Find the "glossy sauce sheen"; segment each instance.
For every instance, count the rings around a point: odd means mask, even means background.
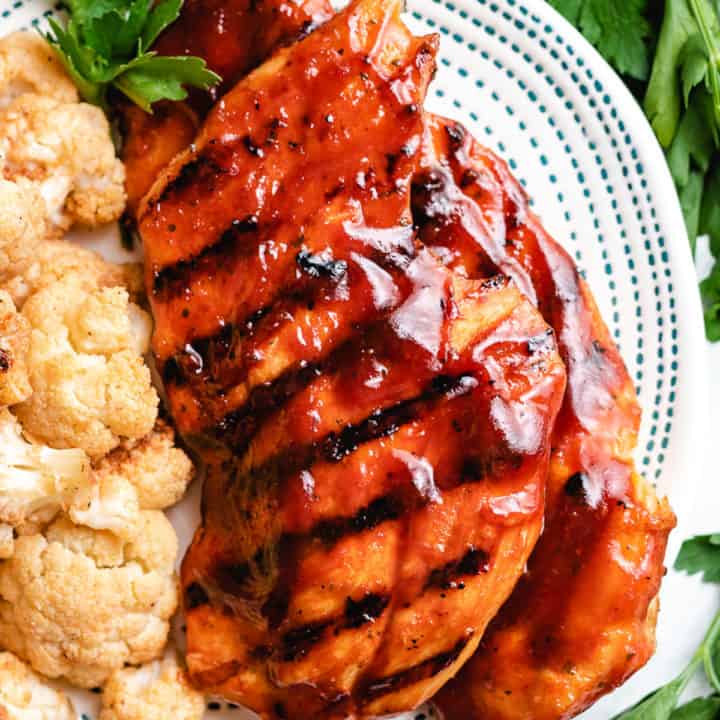
[[[587,286],[567,253],[549,237],[528,207],[526,196],[503,162],[475,142],[459,123],[428,117],[423,169],[413,180],[413,211],[423,241],[457,272],[472,279],[499,271],[507,274],[535,302],[557,334],[560,351],[568,371],[568,388],[553,436],[544,531],[518,587],[489,628],[477,653],[437,699],[448,720],[554,720],[573,717],[645,664],[653,651],[657,604],[666,540],[675,520],[665,501],[660,502],[634,469],[632,459],[641,414],[632,383]]]
[[[154,348],[175,421],[208,462],[202,523],[182,567],[190,675],[197,686],[248,706],[268,718],[363,717],[413,708],[434,694],[474,652],[486,626],[517,581],[540,532],[551,432],[566,382],[553,333],[523,295],[501,275],[473,282],[453,274],[416,240],[410,208],[411,183],[420,166],[424,127],[422,104],[434,66],[437,38],[413,38],[399,20],[397,2],[362,0],[249,75],[216,105],[191,149],[176,159],[151,191],[139,224],[145,247],[147,281],[156,322]]]
[[[266,59],[272,51],[305,35],[332,16],[332,8],[326,0],[306,0],[300,3],[286,0],[186,0],[179,18],[159,38],[152,50],[161,55],[172,56],[190,55],[204,58],[209,68],[221,76],[222,82],[207,92],[192,88],[187,102],[163,102],[155,104],[151,115],[131,103],[119,100],[117,108],[123,131],[122,159],[126,168],[126,185],[128,197],[128,213],[133,219],[142,199],[159,174],[175,156],[190,144],[201,122],[214,102],[232,87],[239,79]]]
[[[397,228],[361,228],[333,238],[344,257],[302,249],[295,255],[296,275],[289,289],[239,322],[221,323],[221,331],[194,339],[165,363],[165,377],[189,432],[214,456],[241,457],[266,422],[293,435],[298,419],[307,414],[315,431],[294,440],[302,446],[260,468],[262,475],[283,478],[282,516],[272,551],[257,549],[248,561],[224,564],[211,583],[186,581],[185,599],[200,650],[195,679],[278,717],[336,713],[340,718],[354,703],[340,692],[327,709],[327,691],[293,685],[290,692],[277,689],[290,675],[303,681],[323,668],[323,641],[369,627],[376,628],[397,603],[395,593],[373,587],[337,603],[337,613],[297,625],[268,643],[265,623],[279,624],[291,605],[281,601],[302,579],[294,569],[298,545],[332,549],[347,537],[360,538],[343,557],[337,573],[350,573],[366,561],[375,541],[374,531],[395,523],[420,502],[433,502],[439,487],[429,481],[448,458],[429,466],[413,453],[391,457],[401,470],[383,473],[391,439],[423,417],[438,445],[442,442],[442,423],[433,402],[462,388],[462,379],[438,374],[425,389],[412,375],[423,360],[413,351],[379,359],[388,342],[387,314],[415,295],[416,279],[405,277],[394,260],[367,260],[348,243],[359,239],[384,254],[400,252],[411,258],[418,252],[412,228],[404,222]],[[413,220],[434,255],[460,275],[479,278],[506,273],[539,308],[556,331],[569,372],[569,389],[554,435],[545,532],[526,574],[464,672],[439,697],[450,720],[481,718],[553,718],[573,716],[640,667],[652,653],[657,591],[671,515],[634,473],[630,459],[640,414],[629,378],[586,287],[570,259],[544,232],[503,163],[471,140],[460,124],[429,118],[422,161],[413,178]],[[238,77],[279,45],[331,16],[330,7],[310,1],[276,13],[274,4],[186,3],[174,37],[162,50],[204,55],[225,77]],[[162,166],[190,142],[209,101],[195,95],[182,111],[138,117],[127,134],[128,190],[134,207]],[[462,547],[439,554],[431,571],[411,569],[408,593],[427,594],[440,587],[445,597],[493,568],[492,531],[481,544],[470,529],[458,530]],[[478,639],[460,636],[455,644],[389,676],[355,682],[367,702],[435,676],[437,688],[463,662]],[[185,279],[201,265],[206,274],[241,242],[258,231],[255,215],[238,218],[204,256],[155,274],[156,307],[185,292]],[[212,566],[234,529],[212,534],[211,513],[228,511],[220,496],[233,491],[236,460],[213,463],[206,501],[206,526],[194,548],[196,568]],[[249,580],[277,563],[284,569],[261,622],[241,622],[250,603],[238,600]],[[512,473],[517,460],[492,456],[462,464],[460,474],[473,480]],[[530,510],[537,502],[537,486],[500,496],[500,507]],[[350,423],[349,413],[368,393],[387,412],[372,411],[362,422]],[[449,335],[414,321],[412,330],[427,352],[429,338]],[[546,330],[528,340],[528,350],[543,352],[554,339]],[[425,294],[404,317],[424,317],[432,303]],[[336,292],[349,276],[352,280],[353,309]],[[508,593],[515,577],[508,571],[503,587],[487,582],[485,592]],[[481,629],[490,613],[479,595],[475,626]],[[330,431],[317,420],[336,412],[341,429]],[[208,599],[214,592],[232,612],[217,613]],[[522,551],[504,555],[517,559],[527,551],[538,528],[531,528]],[[321,403],[300,408],[310,386]],[[281,360],[274,369],[261,362],[279,348]],[[310,570],[320,574],[331,556],[320,555]],[[332,475],[332,468],[350,463],[354,475]],[[409,707],[419,695],[406,693],[394,707]],[[328,471],[296,469],[306,463],[326,463]],[[260,42],[236,42],[249,27]],[[485,522],[492,502],[480,491]],[[276,662],[297,666],[275,676]],[[341,403],[325,401],[342,390],[346,396]],[[259,244],[274,261],[278,248]],[[366,471],[379,457],[383,463],[375,474]],[[264,150],[250,141],[246,148],[257,156]],[[390,652],[402,657],[408,650],[390,645]],[[452,429],[462,435],[462,423],[453,417]],[[289,406],[283,423],[274,411]],[[244,642],[232,642],[241,624]],[[318,297],[326,313],[315,312]],[[229,62],[221,70],[214,58]]]

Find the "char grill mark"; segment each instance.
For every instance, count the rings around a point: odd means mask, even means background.
[[[253,388],[246,402],[240,407],[228,413],[217,422],[202,432],[215,438],[238,454],[242,453],[258,428],[268,415],[284,405],[287,400],[306,387],[321,374],[322,370],[318,365],[312,364],[304,366],[295,367],[287,371],[276,380]]]
[[[200,252],[194,256],[180,261],[172,265],[166,266],[154,272],[152,293],[160,301],[165,301],[183,294],[196,276],[209,273],[220,262],[232,257],[239,251],[250,252],[249,248],[241,247],[242,240],[247,236],[253,234],[258,235],[258,218],[254,215],[250,215],[242,219],[235,219],[215,242],[209,244]]]
[[[281,407],[293,396],[304,389],[322,374],[334,372],[355,353],[361,353],[362,343],[358,344],[355,336],[333,348],[317,362],[309,362],[299,357],[295,363],[275,379],[252,387],[248,396],[241,406],[227,411],[219,419],[209,416],[205,428],[198,428],[197,434],[210,436],[220,441],[237,455],[243,452],[258,426],[267,415]],[[227,323],[214,336],[195,340],[166,361],[161,373],[166,388],[182,387],[190,383],[201,385],[206,392],[209,387],[217,387],[217,393],[221,396],[227,391],[218,384],[221,375],[226,384],[234,378],[226,363],[233,363],[240,368],[239,346],[242,342],[251,345],[262,321],[272,322],[274,316],[283,313],[284,309],[276,305],[274,309],[268,306],[255,313],[245,323],[242,329]],[[372,313],[366,320],[369,324],[354,323],[354,330],[368,335],[382,331],[386,324],[385,318],[378,321]],[[442,393],[444,385],[452,384],[452,378],[436,377],[433,381],[434,390]],[[342,453],[342,437],[335,435],[327,443],[336,447],[335,454]],[[294,290],[289,290],[293,299],[303,303]],[[243,348],[246,354],[252,355],[252,346]],[[222,373],[217,370],[219,365],[224,368]]]
[[[472,631],[459,639],[453,647],[421,662],[414,666],[389,676],[375,679],[367,680],[358,696],[358,702],[361,706],[366,705],[389,693],[418,683],[433,677],[449,667],[455,662],[471,640],[473,635]]]
[[[342,616],[314,622],[293,628],[283,635],[280,642],[281,646],[280,654],[283,661],[288,662],[296,661],[304,657],[317,644],[328,636],[337,637],[342,633],[349,630],[356,630],[368,624],[375,622],[386,610],[390,602],[390,596],[386,594],[368,593],[356,600],[348,596]]]
[[[419,494],[409,483],[374,499],[351,515],[321,519],[307,533],[284,533],[274,542],[279,549],[300,546],[308,540],[317,540],[327,551],[348,537],[361,534],[386,523],[404,519],[412,512],[416,512],[431,503],[431,497]],[[460,579],[487,573],[490,568],[490,556],[482,549],[470,548],[463,556],[429,572],[425,588],[436,587],[440,588],[455,587]],[[242,594],[245,581],[253,574],[253,568],[263,568],[267,572],[267,548],[259,548],[250,562],[219,566],[214,575],[219,586],[227,593]],[[455,480],[444,484],[443,491],[448,492],[463,484],[481,482],[491,473],[466,475],[464,466],[462,471]],[[498,464],[516,471],[522,466],[522,459],[509,450],[507,456],[488,461],[488,466]],[[282,477],[285,473],[268,472],[266,468],[261,468],[260,473],[276,478]],[[290,475],[296,468],[286,470]],[[311,455],[312,447],[305,451]],[[299,467],[308,467],[300,462]]]
[[[289,631],[282,637],[282,650],[281,654],[282,658],[285,662],[297,661],[305,656],[313,646],[320,642],[323,638],[327,629],[333,624],[332,620],[306,624]]]
[[[230,491],[247,492],[248,487],[253,487],[253,496],[282,491],[283,478],[289,477],[319,462],[339,463],[367,443],[392,435],[408,424],[424,416],[441,403],[453,402],[465,395],[473,386],[464,375],[456,377],[437,375],[430,381],[425,391],[417,397],[375,412],[369,417],[336,433],[332,433],[310,445],[287,449],[246,473],[236,475],[229,484]],[[276,548],[300,547],[306,540],[317,540],[326,549],[332,548],[346,537],[363,533],[385,523],[402,519],[409,513],[420,509],[432,501],[432,496],[419,493],[409,480],[403,485],[375,498],[352,514],[322,519],[306,532],[299,534],[286,532],[272,541]],[[266,575],[269,571],[267,546],[257,550],[250,561],[218,566],[213,574],[218,585],[223,591],[232,594],[242,594],[245,583],[258,568]],[[482,464],[482,472],[468,469],[469,461],[465,461],[457,477],[444,480],[443,491],[449,491],[463,484],[481,482],[500,468],[510,468],[516,472],[522,465],[522,458],[507,447],[506,455],[489,457],[475,464]],[[463,558],[441,570],[433,571],[436,577],[442,571],[448,576],[477,574],[485,571],[480,550],[471,549]],[[474,573],[475,564],[481,569]]]
[[[265,461],[259,466],[237,474],[228,482],[229,492],[255,497],[272,496],[282,492],[282,481],[319,462],[338,463],[365,444],[392,435],[405,425],[417,419],[454,392],[463,393],[467,390],[461,376],[453,387],[440,393],[431,385],[418,397],[375,412],[360,422],[346,427],[338,433],[332,433],[309,445],[289,448]],[[325,547],[331,547],[348,535],[359,533],[393,519],[398,519],[413,508],[428,502],[429,498],[419,496],[409,500],[404,497],[406,492],[385,498],[379,498],[349,518],[335,518],[300,535],[288,533],[268,539],[270,546],[285,547],[296,545],[308,537],[321,538]],[[241,563],[235,567],[239,573],[250,573],[250,563]],[[268,548],[261,548],[256,552],[263,552]]]
[[[184,606],[186,610],[192,610],[208,603],[209,601],[209,597],[200,583],[194,582],[185,589],[184,598]]]
[[[456,393],[463,394],[467,391],[466,376],[459,376],[450,383],[444,378],[439,390],[432,381],[426,390],[418,397],[401,402],[387,408],[377,410],[359,423],[348,425],[338,432],[334,432],[307,446],[290,448],[271,458],[258,467],[250,469],[246,476],[237,478],[235,482],[241,484],[246,480],[259,487],[269,487],[279,479],[288,476],[312,465],[319,460],[333,463],[337,463],[353,453],[363,444],[394,434],[403,426],[419,418],[445,396]]]
[[[314,254],[303,248],[297,253],[296,264],[301,270],[301,275],[290,282],[288,286],[278,288],[276,293],[266,305],[252,312],[246,318],[222,319],[216,332],[210,335],[193,338],[182,348],[168,358],[163,367],[163,380],[166,384],[183,385],[195,377],[202,382],[220,380],[212,370],[218,363],[237,360],[240,342],[250,342],[263,322],[270,322],[299,308],[315,309],[319,302],[348,274],[348,264],[346,260],[333,258],[327,254]],[[401,285],[406,282],[399,266],[409,260],[403,256],[384,257],[374,253],[369,259]],[[368,323],[376,319],[379,312],[369,312]]]
[[[412,614],[436,614],[436,591],[424,592],[425,577],[480,576],[481,558],[466,553],[469,542],[495,548],[493,537],[508,538],[507,575],[515,577],[527,558],[538,515],[534,493],[546,453],[529,449],[516,456],[523,471],[493,487],[456,488],[492,472],[495,459],[469,478],[462,467],[464,431],[486,454],[516,454],[497,427],[521,417],[511,386],[560,387],[563,375],[556,356],[529,363],[526,342],[545,328],[513,291],[458,281],[458,294],[471,300],[464,318],[447,291],[456,281],[433,261],[415,274],[407,261],[395,273],[408,279],[396,293],[387,264],[400,253],[389,237],[409,228],[409,180],[418,164],[417,142],[422,136],[422,105],[432,64],[433,40],[412,40],[391,1],[361,0],[303,45],[294,45],[283,72],[260,73],[228,95],[204,127],[196,145],[223,169],[207,179],[197,166],[143,220],[143,240],[157,269],[201,254],[222,235],[233,217],[257,216],[259,224],[233,246],[251,245],[262,232],[283,246],[278,263],[260,274],[260,258],[190,273],[195,308],[172,300],[172,282],[152,299],[157,314],[156,345],[163,360],[188,343],[167,371],[179,403],[193,404],[183,430],[189,432],[231,409],[215,428],[218,436],[232,441],[231,453],[207,443],[212,464],[204,492],[204,524],[182,566],[188,612],[188,656],[194,678],[265,714],[322,718],[346,703],[350,714],[362,706],[365,686],[373,698],[415,705],[425,699],[475,645],[483,628],[460,606],[465,593],[452,593],[445,604],[448,627],[429,639],[417,666],[395,673],[395,641],[383,635],[389,623],[402,635]],[[270,320],[278,309],[277,294],[294,280],[315,287],[342,282],[350,309],[337,324],[324,319],[338,307],[329,303],[294,315],[277,333]],[[379,372],[371,352],[360,361],[345,355],[334,374],[332,352],[384,319],[390,332],[379,339],[400,348]],[[405,531],[421,543],[443,529],[456,531],[451,557],[458,557],[458,568],[448,568],[445,557],[424,558],[415,542],[402,543]],[[553,421],[554,405],[542,389],[523,409],[538,415],[540,444],[547,442],[540,409]],[[523,494],[528,509],[496,522],[491,503]],[[487,574],[488,612],[497,610],[505,581],[492,565]],[[285,329],[302,332],[306,323],[328,335],[313,334],[320,350],[286,341]],[[287,111],[288,127],[264,137],[276,100]],[[234,360],[251,345],[273,361],[239,367]],[[373,124],[347,109],[349,92],[372,111]],[[270,310],[249,332],[242,331],[243,318],[260,307]],[[360,265],[350,252],[381,267],[361,267],[367,282],[360,289],[352,281]],[[483,422],[484,407],[497,398],[498,426]],[[483,538],[472,536],[476,511],[490,520]],[[366,305],[370,286],[396,303]],[[329,493],[355,472],[358,483],[346,493]],[[404,234],[408,257],[420,254],[410,232]],[[232,328],[221,337],[212,336],[216,317]],[[323,700],[317,713],[303,705],[312,693]],[[491,339],[498,316],[513,320]],[[219,146],[233,135],[238,140],[224,157]],[[288,628],[302,618],[322,618],[301,627]],[[328,153],[309,164],[304,159],[328,147]],[[358,346],[377,350],[377,336]],[[471,587],[482,598],[485,577]],[[415,561],[423,568],[415,579],[409,576]],[[215,662],[223,673],[203,675]],[[394,603],[407,595],[408,612]],[[497,373],[498,391],[485,377]],[[439,490],[458,490],[439,501]],[[249,379],[228,376],[252,370]],[[485,305],[483,292],[498,293]],[[545,362],[556,369],[535,371]],[[267,384],[253,395],[252,384]],[[239,667],[222,662],[238,657]],[[228,389],[225,403],[214,400]],[[322,100],[322,116],[312,115]],[[211,657],[222,646],[225,657]],[[291,186],[299,197],[286,197]]]
[[[462,584],[464,578],[468,578],[482,574],[487,573],[490,568],[490,557],[487,552],[479,548],[471,547],[460,559],[448,562],[445,566],[430,571],[424,588],[439,588],[445,590],[457,587]]]
[[[296,262],[301,270],[312,278],[320,278],[325,277],[329,278],[335,282],[339,282],[343,278],[347,272],[347,262],[344,260],[335,260],[325,257],[320,254],[314,254],[307,250],[303,249],[296,255]]]
[[[164,188],[161,194],[156,198],[149,201],[146,213],[153,205],[165,202],[187,189],[199,183],[207,186],[211,186],[218,174],[225,174],[226,170],[212,158],[211,154],[207,153],[199,156],[184,165],[179,172]]]
[[[281,536],[276,543],[280,548],[302,543],[309,539],[317,540],[328,550],[347,537],[364,533],[386,523],[402,519],[410,512],[419,510],[430,502],[429,498],[411,494],[406,489],[378,497],[352,515],[330,518],[319,521],[309,532],[302,535],[288,533]],[[425,588],[450,588],[463,578],[486,573],[490,567],[490,559],[487,552],[472,548],[462,558],[430,571]],[[251,562],[218,566],[214,574],[217,584],[223,591],[233,594],[243,594],[244,583],[252,576],[252,568],[262,566],[265,561],[266,548],[261,548],[255,554]],[[445,490],[452,490],[454,486],[450,485]]]
[[[186,200],[186,195],[192,195],[192,202],[202,202],[202,198],[195,198],[195,194],[199,193],[201,197],[215,193],[234,178],[237,173],[233,162],[238,147],[243,147],[250,155],[259,160],[264,158],[265,154],[261,147],[253,145],[249,137],[245,136],[231,142],[215,143],[210,144],[189,161],[182,166],[176,176],[169,180],[157,197],[148,202],[146,211],[139,221],[152,211],[153,206],[169,203],[181,203]],[[248,146],[250,142],[259,152],[251,152]]]
[[[339,517],[322,520],[315,525],[311,532],[311,537],[318,539],[327,547],[331,547],[348,535],[359,534],[387,522],[398,519],[403,515],[406,509],[402,498],[393,494],[389,494],[377,498],[350,517]]]
[[[308,538],[317,539],[327,548],[334,546],[347,536],[360,534],[387,522],[400,519],[409,507],[400,497],[389,495],[378,498],[352,516],[334,518],[318,522],[310,532],[304,535],[285,534],[277,540],[276,546],[282,548],[301,543]],[[220,565],[213,571],[213,579],[221,590],[229,594],[241,595],[245,594],[246,581],[253,576],[253,568],[259,568],[260,572],[269,573],[267,562],[267,548],[260,548],[255,553],[251,562]],[[206,593],[202,597],[192,584],[193,590],[185,609],[191,609],[211,601]],[[272,607],[273,625],[278,625],[284,616],[286,608]]]

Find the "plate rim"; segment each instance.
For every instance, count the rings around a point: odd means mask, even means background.
[[[662,227],[675,278],[678,321],[683,326],[681,362],[678,372],[678,392],[684,393],[684,417],[675,419],[673,430],[674,453],[683,453],[682,462],[677,462],[678,473],[695,479],[685,484],[682,493],[671,491],[671,502],[678,516],[678,526],[671,536],[671,543],[666,557],[673,558],[673,550],[687,533],[692,507],[704,481],[702,472],[710,427],[702,418],[709,416],[710,395],[703,389],[709,387],[709,368],[699,292],[676,292],[697,286],[696,273],[678,198],[663,152],[646,117],[637,101],[614,70],[593,46],[566,19],[544,0],[488,0],[482,5],[517,6],[524,5],[549,24],[573,46],[612,96],[633,137],[633,143],[643,154],[653,176],[653,205],[666,204],[671,197],[673,203],[664,207]],[[24,0],[15,3],[11,0],[0,0],[0,18],[4,7],[18,9],[20,14],[43,5],[49,10],[55,6],[51,0]],[[472,6],[480,0],[454,0],[458,6]],[[691,453],[692,446],[699,446],[703,452]],[[480,28],[472,28],[475,37],[480,37]]]
[[[603,83],[609,87],[623,113],[623,118],[633,130],[633,143],[647,154],[656,185],[660,188],[661,197],[653,197],[653,205],[672,197],[671,206],[665,208],[664,233],[672,267],[683,287],[689,285],[696,292],[672,294],[678,305],[677,315],[684,331],[683,365],[679,369],[678,393],[684,390],[692,394],[687,406],[695,409],[694,422],[674,423],[678,450],[688,449],[695,445],[705,450],[709,437],[709,423],[701,420],[710,416],[710,395],[702,389],[709,387],[709,365],[702,304],[695,265],[677,192],[663,150],[641,106],[619,75],[591,43],[560,13],[545,0],[524,0],[530,5],[539,4],[538,16],[546,13],[550,22],[565,35],[569,35]],[[677,517],[677,525],[671,534],[665,558],[674,557],[682,538],[686,537],[692,509],[704,478],[705,456],[701,453],[688,454],[683,463],[687,465],[687,476],[696,479],[685,487],[683,494],[670,492],[670,503]],[[496,0],[511,6],[519,5],[519,0]],[[470,3],[477,0],[458,0]],[[648,410],[642,407],[643,415]]]

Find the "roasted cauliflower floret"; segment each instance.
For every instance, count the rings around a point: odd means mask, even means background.
[[[47,523],[62,509],[68,508],[82,489],[89,487],[90,479],[90,462],[86,454],[80,449],[55,450],[45,446],[28,443],[22,436],[20,425],[7,409],[1,409],[0,414],[0,524],[0,559],[12,554],[14,529],[26,523]]]
[[[36,247],[31,264],[25,271],[0,282],[0,287],[10,294],[17,307],[20,309],[30,295],[71,274],[76,275],[88,287],[108,287],[125,286],[133,297],[138,297],[137,264],[117,265],[104,260],[99,254],[70,242],[59,240],[44,240]]]
[[[46,96],[27,94],[19,97],[0,113],[0,155],[3,159],[3,173],[6,179],[24,177],[33,180],[44,200],[50,228],[59,235],[75,223],[92,227],[119,219],[125,204],[124,169],[120,160],[116,157],[107,119],[99,108],[85,103],[62,103]]]
[[[201,720],[205,707],[203,695],[190,686],[186,674],[178,665],[174,656],[170,656],[161,661],[157,661],[139,668],[128,668],[115,672],[105,686],[103,697],[103,705],[99,720],[165,720],[169,718],[176,720]]]
[[[3,652],[0,656],[0,719],[5,720],[76,720],[76,715],[71,703],[63,693],[46,684],[27,666],[11,653]]]
[[[77,102],[79,98],[78,91],[47,42],[34,32],[15,32],[0,39],[0,108],[5,107],[18,97],[27,93],[38,93],[64,103]]]
[[[75,495],[68,513],[73,522],[99,530],[108,530],[122,538],[131,539],[138,531],[138,523],[141,517],[140,510],[162,510],[178,502],[184,494],[193,474],[193,465],[187,455],[174,445],[174,432],[168,424],[159,420],[152,432],[138,441],[126,440],[117,448],[101,459],[92,470],[91,482],[85,486]]]
[[[99,461],[94,471],[95,478],[99,480],[108,477],[125,477],[136,489],[140,508],[161,510],[172,506],[182,498],[193,476],[193,464],[185,452],[175,446],[175,435],[172,427],[162,420],[158,420],[153,431],[138,441],[125,440],[121,445]]]
[[[140,506],[137,493],[132,483],[122,476],[111,474],[100,476],[93,472],[92,482],[75,495],[68,513],[73,522],[97,530],[106,530],[125,539],[131,539],[138,530],[140,518]]]
[[[33,394],[15,408],[26,432],[35,439],[57,448],[81,447],[94,459],[98,459],[119,445],[123,438],[139,439],[151,432],[157,416],[158,396],[151,384],[150,373],[141,355],[148,348],[150,321],[146,313],[130,303],[127,291],[119,287],[97,287],[89,289],[85,281],[76,274],[70,274],[31,296],[21,311],[32,327],[28,365]]]
[[[28,398],[32,391],[29,379],[27,365],[27,358],[30,342],[30,326],[28,322],[16,309],[11,297],[5,292],[0,289],[0,407],[16,404]]]
[[[5,180],[0,175],[0,285],[12,277],[25,273],[36,256],[40,243],[45,237],[47,230],[43,201],[33,184],[24,178],[18,178],[17,182]]]
[[[112,673],[127,664],[138,665],[150,662],[162,654],[169,630],[169,620],[177,607],[178,595],[173,567],[177,549],[177,536],[162,512],[147,511],[142,514],[142,526],[133,542],[124,542],[110,533],[75,527],[65,516],[57,520],[44,533],[16,538],[14,556],[0,565],[0,644],[31,664],[35,670],[51,678],[63,677],[81,687],[90,688],[102,685]]]

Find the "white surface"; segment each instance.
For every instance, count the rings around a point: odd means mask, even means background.
[[[714,440],[702,441],[704,431],[720,427],[720,379],[712,385],[712,397],[704,375],[708,349],[701,336],[697,292],[680,213],[666,166],[644,117],[625,88],[593,50],[540,0],[506,0],[496,6],[488,0],[413,1],[409,8],[424,14],[411,20],[417,30],[442,32],[441,66],[428,105],[467,122],[480,139],[514,163],[550,231],[574,253],[587,276],[612,331],[616,333],[645,407],[639,459],[647,458],[646,473],[669,491],[680,522],[667,560],[671,564],[681,538],[696,532],[720,530],[716,461],[711,456],[707,474],[701,465]],[[664,583],[658,654],[650,664],[618,692],[602,701],[585,716],[589,720],[604,720],[676,673],[691,655],[717,605],[717,592],[692,579],[671,572]],[[657,369],[660,356],[670,360],[669,334],[658,335],[657,327],[668,327],[673,312],[679,317],[676,400],[669,400],[668,371]],[[47,6],[43,0],[0,1],[0,9],[13,8],[10,17],[0,20],[0,34],[23,25]],[[171,517],[186,542],[196,521],[196,490]],[[662,463],[657,448],[647,449],[654,423],[662,435],[670,406],[675,410]],[[669,255],[667,275],[660,273],[660,237]],[[654,422],[650,412],[657,391],[660,421]],[[208,718],[240,718],[243,714],[212,712]],[[96,704],[97,697],[85,695],[81,703],[84,709]],[[714,364],[720,376],[720,348],[713,349]],[[707,415],[711,398],[714,416]],[[612,102],[604,105],[605,92]]]

